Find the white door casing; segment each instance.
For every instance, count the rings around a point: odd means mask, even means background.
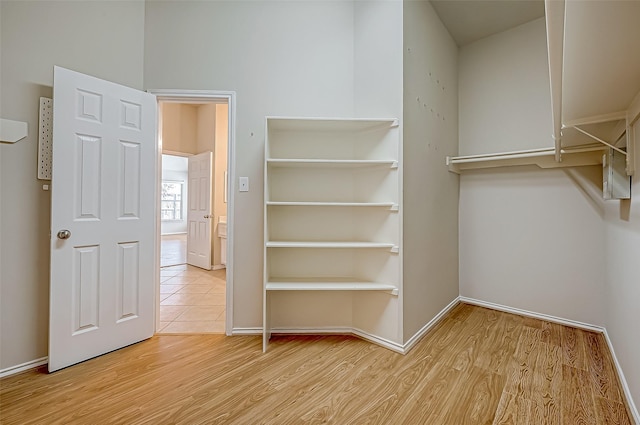
[[[212,231],[211,220],[213,216],[211,208],[212,186],[212,171],[213,155],[210,151],[188,157],[188,206],[187,219],[188,223],[187,242],[187,263],[211,271],[211,243]]]
[[[155,305],[157,202],[156,178],[158,150],[156,140],[157,103],[154,95],[58,67],[54,67],[53,155],[52,182],[49,371],[54,371],[145,339],[154,334]],[[70,233],[65,240],[65,229]]]

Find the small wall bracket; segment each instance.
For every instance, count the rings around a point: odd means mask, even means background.
[[[0,142],[7,143],[15,143],[27,137],[28,133],[28,128],[26,122],[12,120],[0,118]]]

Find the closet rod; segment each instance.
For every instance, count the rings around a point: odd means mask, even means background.
[[[447,157],[447,165],[490,161],[516,159],[541,157],[553,155],[555,154],[555,148],[542,148],[533,150],[506,152],[502,153],[452,157]],[[591,152],[602,150],[604,149],[602,146],[594,144],[590,144],[571,148],[564,148],[559,151],[563,154],[569,154]]]

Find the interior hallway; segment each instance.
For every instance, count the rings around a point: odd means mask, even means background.
[[[185,264],[163,268],[160,272],[160,325],[158,333],[225,333],[226,274],[226,269],[208,271],[189,265]]]
[[[186,235],[168,235],[162,237],[160,283],[160,326],[157,332],[162,334],[179,333],[224,333],[225,329],[226,277],[226,269],[208,271],[186,264]]]

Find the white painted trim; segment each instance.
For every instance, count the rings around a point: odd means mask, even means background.
[[[409,352],[417,342],[423,338],[436,324],[458,304],[460,303],[460,297],[457,297],[452,301],[433,318],[409,339],[404,345],[403,349],[405,353]]]
[[[188,158],[189,156],[193,156],[193,154],[189,153],[172,151],[168,150],[163,150],[161,153],[161,155],[168,155],[181,157]]]
[[[606,329],[603,329],[603,333],[612,357],[614,362],[620,383],[623,389],[624,395],[631,414],[636,423],[636,424],[640,424],[640,413],[638,409],[633,400],[630,389],[625,378],[623,371],[619,362],[616,356],[612,341],[610,339]]]
[[[283,335],[287,334],[304,335],[350,335],[355,336],[396,352],[400,354],[405,354],[404,348],[402,345],[384,338],[378,337],[359,329],[348,327],[339,327],[327,328],[321,327],[317,328],[313,327],[307,327],[303,328],[271,328],[271,335]]]
[[[229,336],[251,335],[258,335],[262,336],[263,331],[263,327],[249,327],[245,328],[241,327],[236,327],[238,328],[232,328],[230,333],[226,334]]]
[[[43,357],[38,359],[37,359],[17,365],[13,366],[0,370],[0,378],[5,378],[3,377],[14,375],[18,373],[44,365],[48,363],[48,357]]]
[[[510,307],[503,305],[461,296],[458,298],[462,302],[492,309],[529,317],[573,327],[591,331],[603,333],[604,331],[604,327],[558,317],[541,313],[533,312],[526,310]]]
[[[233,292],[234,285],[233,260],[235,219],[234,221],[236,166],[235,162],[236,154],[236,93],[232,91],[202,90],[160,89],[146,90],[156,96],[158,102],[192,103],[196,104],[209,103],[228,103],[228,143],[227,166],[228,182],[227,217],[229,217],[227,226],[226,299],[225,335],[233,335],[235,331],[233,327]],[[158,274],[157,296],[159,300],[159,272]]]
[[[218,270],[225,269],[226,267],[226,265],[219,264],[221,265],[212,265],[211,268],[213,270]]]
[[[363,331],[359,329],[354,328],[351,332],[352,334],[370,342],[388,349],[403,355],[407,352],[402,344],[397,343],[390,340],[379,337]]]

